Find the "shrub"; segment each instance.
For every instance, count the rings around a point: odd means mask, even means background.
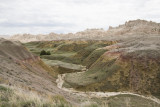
[[[44,50],[42,50],[40,54],[41,55],[46,55],[46,51]]]
[[[47,51],[47,52],[44,50],[43,49],[40,53],[40,55],[51,55],[50,51]]]

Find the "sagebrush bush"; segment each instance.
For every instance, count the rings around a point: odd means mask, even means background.
[[[50,51],[48,51],[42,50],[40,53],[40,55],[51,55]]]

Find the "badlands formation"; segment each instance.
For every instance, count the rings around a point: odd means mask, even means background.
[[[159,35],[160,33],[160,23],[156,23],[151,21],[150,22],[143,20],[132,20],[134,21],[129,21],[124,24],[125,25],[120,25],[117,27],[108,27],[110,28],[106,31],[102,29],[88,29],[84,31],[75,33],[76,34],[71,33],[65,34],[60,34],[52,33],[45,35],[40,34],[40,35],[22,34],[18,34],[10,37],[11,40],[17,40],[26,43],[26,42],[37,41],[43,41],[60,40],[65,40],[72,39],[74,40],[81,39],[98,40],[96,39],[103,40],[111,40],[115,39],[117,40],[121,39],[126,38],[129,36],[133,36],[138,37],[141,35],[141,36],[150,35]]]
[[[10,106],[14,104],[20,107],[73,107],[131,107],[129,106],[138,107],[160,107],[160,30],[160,24],[151,21],[139,20],[132,20],[134,21],[129,21],[124,24],[117,27],[111,27],[106,31],[102,29],[88,29],[84,31],[73,34],[72,33],[66,34],[60,34],[52,33],[45,35],[18,34],[10,37],[8,40],[4,39],[0,39],[0,83],[4,85],[0,85],[0,106],[5,105],[4,107],[8,104]],[[16,94],[19,89],[23,90],[23,93],[29,93],[31,92],[38,97],[31,98],[27,96],[25,100],[24,96]],[[49,51],[52,55],[40,55],[42,50]],[[21,103],[16,102],[16,100],[13,101],[13,95],[17,98],[22,98]],[[8,95],[5,90],[9,88],[14,94]],[[4,96],[8,99],[9,100],[4,100]]]

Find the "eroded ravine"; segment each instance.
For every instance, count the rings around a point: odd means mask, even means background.
[[[66,74],[59,74],[57,80],[56,79],[57,87],[65,91],[70,93],[71,94],[72,94],[85,97],[92,98],[97,97],[95,98],[100,98],[104,97],[102,98],[107,97],[105,98],[118,95],[122,94],[120,95],[124,94],[122,95],[126,94],[138,96],[146,99],[151,100],[158,103],[159,104],[160,104],[160,100],[159,99],[152,96],[145,96],[129,92],[86,92],[78,91],[72,88],[67,88],[63,87],[64,79]],[[84,73],[82,72],[77,72],[80,73]]]

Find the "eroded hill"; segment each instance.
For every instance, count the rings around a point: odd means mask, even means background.
[[[102,49],[106,49],[106,52],[97,59],[89,68],[87,72],[76,74],[67,74],[65,79],[67,83],[80,90],[91,91],[131,91],[136,92],[142,94],[150,94],[159,96],[160,82],[159,74],[160,72],[159,63],[160,65],[160,47],[159,49],[160,43],[159,45],[160,37],[158,36],[156,37],[144,37],[130,41],[131,42],[121,42],[117,44],[105,47]]]
[[[0,84],[5,84],[5,85],[2,89],[5,89],[6,91],[2,90],[2,94],[1,92],[1,86],[0,87],[0,103],[1,107],[4,103],[4,107],[10,107],[6,104],[12,106],[17,103],[17,107],[19,105],[18,100],[14,100],[15,102],[12,101],[15,96],[19,97],[25,100],[23,101],[26,105],[29,104],[36,103],[31,99],[27,99],[32,97],[25,95],[29,98],[24,98],[26,97],[22,95],[23,94],[14,96],[6,94],[8,87],[10,90],[10,87],[14,87],[15,90],[17,90],[16,93],[18,93],[18,91],[24,91],[23,93],[33,93],[32,95],[38,96],[36,98],[40,97],[44,97],[43,101],[44,100],[49,101],[53,100],[52,104],[57,106],[60,105],[58,106],[66,105],[64,106],[78,105],[80,104],[79,100],[79,96],[74,95],[70,95],[70,94],[60,89],[56,86],[56,74],[54,70],[43,62],[40,58],[39,56],[34,55],[28,51],[28,49],[23,46],[20,42],[15,42],[4,39],[0,39]],[[64,100],[63,99],[67,101],[67,103],[62,104],[58,101]],[[58,102],[54,102],[54,97],[56,97]],[[8,100],[3,101],[3,97],[7,98]],[[36,107],[40,107],[37,105],[33,106]],[[43,105],[46,107],[50,107],[50,105],[47,106]],[[7,95],[9,96],[4,96]],[[85,97],[84,100],[85,102]]]
[[[160,33],[160,24],[155,22],[142,20],[138,19],[138,20],[129,21],[122,25],[120,25],[117,27],[109,27],[109,29],[108,30],[98,29],[88,29],[84,31],[78,32],[74,34],[72,33],[64,34],[60,34],[52,33],[45,35],[39,34],[41,35],[23,34],[18,34],[10,37],[9,39],[12,40],[20,41],[26,43],[26,42],[37,41],[43,41],[60,40],[78,40],[76,39],[83,40],[122,40],[130,36],[136,37],[140,35],[159,35]]]

